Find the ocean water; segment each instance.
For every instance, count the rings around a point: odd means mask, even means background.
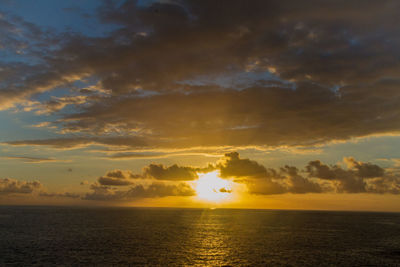
[[[108,208],[25,207],[0,207],[0,266],[133,266],[270,266],[400,266],[400,213],[337,212],[214,209]]]

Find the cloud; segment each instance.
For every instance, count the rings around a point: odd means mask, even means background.
[[[250,194],[265,195],[290,193],[294,194],[317,193],[385,193],[396,194],[400,193],[400,175],[395,171],[383,168],[373,163],[358,161],[350,157],[343,160],[349,168],[345,169],[338,165],[329,166],[318,160],[310,161],[302,170],[294,166],[286,165],[278,169],[268,168],[258,162],[245,158],[241,158],[238,152],[229,152],[214,165],[210,164],[206,167],[180,166],[176,164],[167,167],[161,164],[150,164],[144,167],[142,173],[136,174],[130,171],[115,170],[109,172],[104,176],[97,178],[98,185],[92,185],[96,190],[109,192],[108,186],[127,186],[132,185],[139,186],[142,181],[160,180],[168,182],[191,181],[199,179],[198,173],[205,173],[217,170],[222,178],[246,185]]]
[[[199,178],[198,173],[205,173],[217,170],[221,177],[246,186],[249,194],[261,195],[292,194],[301,194],[312,193],[316,194],[331,193],[359,193],[382,194],[400,194],[400,173],[394,169],[385,169],[373,163],[358,161],[350,157],[344,158],[343,162],[349,167],[345,169],[338,165],[327,165],[318,160],[310,161],[303,169],[293,166],[286,165],[278,169],[268,168],[258,162],[245,158],[241,158],[238,152],[229,152],[214,165],[209,165],[205,167],[181,166],[175,164],[168,166],[153,163],[144,167],[142,173],[136,174],[128,170],[113,170],[98,178],[97,182],[90,184],[90,191],[81,197],[87,200],[116,201],[126,201],[144,198],[155,198],[171,196],[192,196],[196,194],[189,181],[195,181]],[[56,193],[43,193],[43,196],[68,197],[74,197],[75,195],[68,196]],[[222,188],[219,193],[232,193],[230,189]],[[85,181],[80,185],[86,185],[90,183]]]
[[[113,170],[115,171],[110,171],[104,176],[98,178],[97,180],[100,185],[105,186],[123,186],[132,185],[133,183],[134,182],[130,179],[138,178],[140,178],[134,175],[129,171]]]
[[[277,180],[284,178],[275,169],[267,168],[255,161],[248,159],[242,159],[238,152],[232,152],[230,153],[226,153],[224,157],[217,166],[220,172],[221,178],[235,178],[234,181],[239,183],[243,183],[247,184],[249,192],[253,194],[280,194],[288,192],[286,187]]]
[[[400,40],[392,35],[398,30],[392,25],[392,20],[397,21],[396,11],[399,7],[395,1],[390,1],[383,5],[371,2],[356,5],[352,2],[345,1],[324,3],[313,1],[300,4],[295,1],[254,1],[250,4],[238,0],[233,3],[216,5],[214,1],[187,2],[180,5],[169,3],[157,3],[144,7],[127,1],[120,5],[107,4],[101,10],[102,21],[117,23],[123,27],[134,30],[125,32],[125,46],[135,45],[143,54],[139,57],[127,50],[119,53],[135,59],[143,72],[129,77],[130,71],[119,71],[120,76],[105,79],[106,84],[117,84],[118,88],[139,83],[134,80],[140,77],[142,86],[147,88],[150,78],[149,72],[153,67],[156,71],[155,80],[165,82],[164,90],[171,85],[169,75],[176,79],[183,79],[194,75],[223,72],[227,65],[240,68],[248,68],[272,69],[287,79],[305,79],[307,75],[319,83],[341,81],[347,83],[366,79],[363,73],[372,74],[367,79],[373,79],[380,74],[393,72],[398,66],[390,59],[383,56],[387,54],[380,45],[382,41],[371,33],[380,33],[396,43]],[[147,29],[145,37],[131,34],[140,27]],[[149,56],[157,58],[156,62],[146,62]],[[394,44],[386,46],[391,51],[396,53]],[[381,65],[377,62],[388,63],[381,69],[374,64]],[[165,42],[152,43],[153,38],[158,38]],[[137,67],[127,65],[133,70]],[[367,31],[363,26],[368,25]]]
[[[56,127],[57,126],[53,126],[52,127],[51,122],[45,121],[46,122],[42,122],[37,124],[31,125],[31,127],[36,128],[46,128],[55,129]]]
[[[130,171],[115,170],[107,172],[104,176],[99,177],[97,180],[100,185],[105,186],[125,186],[134,184],[134,180],[138,180],[139,179],[144,180],[151,179],[167,181],[189,181],[198,179],[198,172],[208,172],[216,169],[213,165],[209,165],[204,168],[197,168],[185,166],[179,166],[176,164],[167,167],[161,164],[156,164],[152,163],[144,167],[142,173],[136,174]]]
[[[171,196],[191,196],[196,195],[194,191],[189,185],[184,183],[180,183],[176,185],[171,185],[163,183],[153,183],[148,186],[140,185],[136,185],[131,187],[127,190],[116,190],[109,187],[94,184],[91,186],[92,192],[86,194],[84,199],[88,200],[111,201],[126,201],[133,200],[141,198],[155,198]]]
[[[369,191],[373,193],[383,194],[387,193],[394,194],[400,194],[400,177],[397,175],[390,175],[390,176],[375,178],[369,180]]]
[[[57,149],[75,149],[85,147],[92,145],[118,146],[127,147],[134,147],[138,148],[147,146],[143,139],[139,137],[93,137],[89,138],[85,137],[73,137],[69,138],[54,138],[50,139],[30,140],[23,140],[7,142],[3,142],[2,144],[17,146],[50,146]]]
[[[97,98],[93,97],[89,97],[85,95],[77,95],[75,96],[53,97],[49,100],[43,103],[37,102],[31,103],[27,106],[23,103],[24,110],[29,111],[35,111],[36,114],[51,114],[59,111],[65,108],[66,106],[71,105],[79,106],[84,104],[88,104],[92,100]],[[45,124],[40,124],[33,127],[37,127],[50,126]]]
[[[349,169],[346,170],[337,165],[329,166],[320,162],[319,160],[309,162],[306,169],[310,177],[315,177],[320,179],[334,181],[336,184],[336,190],[340,192],[356,193],[369,192],[369,191],[373,192],[378,189],[375,187],[380,187],[378,181],[381,181],[382,183],[389,182],[390,178],[385,175],[385,170],[379,166],[371,163],[365,163],[356,161],[354,158],[344,158],[344,161],[347,165]],[[374,182],[368,181],[372,178],[380,178]],[[396,182],[399,178],[395,178]],[[392,190],[388,190],[389,193]]]
[[[345,170],[340,167],[336,165],[331,167],[322,163],[318,160],[316,161],[311,161],[306,167],[307,171],[311,177],[316,177],[320,179],[330,180],[336,182],[336,189],[338,192],[357,193],[361,193],[366,192],[366,187],[367,185],[363,178],[358,176],[357,173],[352,170]]]
[[[229,4],[201,1],[174,2],[168,1],[139,4],[143,1],[104,2],[98,10],[97,18],[103,22],[99,26],[119,25],[118,29],[101,36],[65,33],[59,35],[46,31],[12,16],[2,16],[0,30],[9,51],[18,47],[28,54],[23,62],[0,62],[0,76],[3,84],[0,90],[0,110],[32,101],[32,96],[63,87],[70,89],[66,96],[53,96],[27,109],[58,114],[51,123],[68,137],[44,140],[22,140],[8,143],[14,145],[47,145],[59,148],[74,148],[96,144],[155,149],[224,146],[305,146],[375,134],[400,133],[400,123],[398,119],[399,107],[400,66],[398,62],[400,42],[398,24],[399,2],[393,0],[382,3],[371,1],[310,1],[301,4],[297,1],[233,1]],[[68,105],[74,105],[74,112],[66,111]],[[84,84],[76,91],[77,82]],[[71,136],[84,133],[81,137]]]
[[[43,163],[60,162],[67,162],[69,161],[63,160],[59,160],[52,158],[42,158],[36,157],[18,156],[4,156],[1,158],[9,159],[13,159],[20,160],[26,163]]]
[[[33,182],[14,180],[16,179],[4,178],[0,178],[0,195],[17,194],[30,194],[39,189],[42,187],[41,183],[38,181],[31,181]]]
[[[354,159],[355,158],[349,157],[348,158],[344,158],[344,162],[347,163],[348,168],[352,168],[357,170],[357,174],[359,177],[368,178],[380,177],[384,175],[384,169],[379,166],[375,164],[359,162]]]
[[[111,171],[106,174],[106,176],[113,178],[124,179],[127,177],[126,174],[125,174],[120,170],[113,170],[115,171]]]
[[[256,181],[252,180],[245,180],[248,190],[249,194],[260,195],[268,195],[283,194],[288,193],[288,189],[285,185],[268,178],[266,179],[261,179]]]
[[[300,171],[297,167],[287,165],[279,169],[269,172],[274,175],[265,176],[263,179],[248,179],[241,180],[248,184],[249,192],[253,194],[272,194],[291,193],[295,194],[312,193],[381,193],[398,194],[400,191],[400,176],[395,172],[390,172],[375,164],[356,161],[354,158],[345,158],[343,161],[349,164],[350,169],[344,169],[337,165],[329,166],[318,160],[311,161],[305,166],[304,171]]]
[[[195,168],[189,167],[182,167],[175,164],[171,166],[167,167],[165,167],[161,164],[151,164],[144,168],[144,175],[147,176],[154,178],[158,180],[166,180],[185,181],[194,180],[198,178],[197,171],[199,171],[200,170]]]
[[[257,178],[270,176],[277,177],[277,175],[273,169],[268,170],[262,165],[254,161],[247,159],[241,159],[238,152],[232,152],[230,153],[226,153],[223,162],[218,165],[220,172],[221,177],[238,177],[236,178],[245,177],[252,177]]]
[[[99,176],[98,181],[101,185],[116,186],[124,186],[133,184],[134,183],[130,181],[125,179],[121,179],[108,177],[100,177]]]
[[[90,191],[85,194],[70,192],[61,193],[40,191],[43,187],[39,181],[21,181],[8,178],[0,179],[0,195],[21,194],[30,194],[37,192],[40,197],[55,198],[68,198],[103,201],[131,201],[143,198],[159,198],[171,196],[189,197],[196,195],[195,191],[190,184],[182,181],[192,181],[198,179],[198,173],[218,170],[222,178],[246,185],[249,194],[264,195],[280,194],[333,193],[358,193],[381,194],[400,194],[400,176],[397,169],[389,168],[384,168],[369,162],[362,162],[350,157],[343,160],[348,168],[344,168],[339,165],[327,165],[318,160],[310,161],[302,170],[294,166],[286,165],[278,169],[268,168],[258,162],[241,157],[237,152],[226,153],[217,164],[204,167],[181,166],[174,164],[168,167],[152,163],[145,167],[140,175],[128,170],[113,170],[98,178],[97,182],[90,184]],[[219,193],[231,193],[230,189],[222,188]],[[89,184],[86,180],[82,185]]]
[[[288,193],[298,194],[313,193],[319,193],[328,192],[332,189],[327,187],[324,188],[318,181],[314,181],[300,174],[300,172],[297,167],[285,165],[284,167],[280,168],[280,170],[270,169],[266,172],[264,176],[256,177],[259,179],[255,179],[250,176],[241,180],[241,182],[246,183],[250,194],[263,195],[281,194]]]
[[[38,194],[40,197],[57,198],[70,198],[77,199],[81,197],[81,195],[80,194],[67,192],[63,193],[54,193],[42,192]]]
[[[216,148],[211,148],[203,149],[205,148],[182,149],[158,149],[158,151],[152,151],[150,152],[143,149],[142,153],[136,152],[123,151],[121,148],[121,152],[114,153],[118,151],[118,148],[115,148],[115,151],[105,149],[103,150],[96,150],[91,152],[99,152],[107,154],[106,158],[113,160],[143,159],[149,158],[153,159],[158,158],[165,158],[177,156],[191,156],[196,155],[194,156],[215,157],[220,157],[221,153],[219,153],[219,150],[224,150],[225,149],[220,147]]]
[[[80,113],[67,116],[58,123],[65,133],[86,133],[90,136],[7,142],[12,145],[45,145],[57,148],[74,148],[98,144],[108,146],[120,146],[135,149],[161,149],[226,146],[308,146],[336,140],[346,140],[354,137],[399,132],[400,128],[393,119],[398,111],[396,103],[382,107],[381,102],[375,101],[377,97],[381,99],[382,103],[396,101],[398,93],[384,85],[376,84],[374,88],[351,93],[352,87],[340,96],[330,90],[316,85],[302,84],[295,90],[276,88],[251,87],[241,91],[201,92],[191,94],[179,93],[171,93],[146,97],[129,97],[104,100],[101,104],[89,106]],[[397,88],[400,83],[394,83],[391,88]],[[392,90],[392,94],[382,94],[388,90]],[[109,137],[110,131],[115,133],[114,137]],[[182,127],[184,121],[191,122]],[[379,115],[374,112],[381,109]],[[354,105],[355,98],[359,104]]]
[[[159,158],[168,157],[168,155],[163,153],[153,153],[147,154],[131,152],[125,152],[123,153],[117,153],[113,154],[108,157],[110,159],[118,160],[122,160],[127,159],[127,160],[131,159],[135,159],[140,158],[140,159],[147,158]]]
[[[299,170],[295,167],[286,165],[285,167],[281,168],[281,172],[287,175],[288,177],[288,192],[297,194],[312,193],[321,193],[324,191],[320,184],[304,177],[299,174]]]

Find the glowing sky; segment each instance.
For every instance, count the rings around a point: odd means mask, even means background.
[[[210,207],[211,206],[250,208],[343,209],[400,211],[400,36],[399,19],[400,5],[399,1],[311,0],[209,1],[205,0],[185,1],[174,0],[106,1],[0,0],[0,204],[45,204]]]

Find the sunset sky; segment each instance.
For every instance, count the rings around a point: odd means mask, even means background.
[[[221,1],[209,0],[65,1],[43,0],[0,0],[0,204],[78,205],[310,209],[400,211],[400,1],[297,0]]]

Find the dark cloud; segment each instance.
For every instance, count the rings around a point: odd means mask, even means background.
[[[198,172],[208,172],[216,169],[214,166],[210,165],[204,168],[198,168],[183,166],[179,166],[176,164],[167,167],[161,164],[153,164],[153,163],[143,168],[142,174],[135,174],[130,171],[115,170],[107,172],[104,176],[99,177],[97,180],[100,185],[105,186],[125,186],[134,184],[134,179],[152,179],[168,181],[185,181],[196,180],[198,177]]]
[[[151,164],[144,168],[144,175],[147,176],[154,178],[158,180],[166,180],[185,181],[194,180],[198,178],[198,177],[197,173],[198,169],[190,167],[182,167],[175,164],[171,166],[167,167],[166,167],[161,164]]]
[[[247,159],[241,159],[238,152],[233,152],[225,154],[225,158],[222,163],[218,165],[220,172],[221,177],[238,177],[236,178],[245,177],[251,177],[258,178],[262,177],[263,178],[272,176],[277,178],[277,173],[272,169],[267,170],[264,166],[254,161]]]
[[[76,199],[81,197],[81,195],[80,194],[67,192],[63,193],[54,193],[43,192],[39,193],[39,196],[44,197],[54,198],[52,197],[60,198],[71,198]]]
[[[367,79],[375,79],[378,74],[391,73],[399,66],[388,57],[385,48],[397,54],[394,44],[400,41],[394,34],[399,32],[393,23],[398,22],[397,13],[400,5],[394,1],[388,1],[384,4],[364,1],[326,1],[322,3],[318,1],[308,1],[300,4],[295,1],[260,1],[249,2],[243,1],[222,1],[217,4],[213,1],[191,1],[180,4],[158,3],[145,7],[140,7],[129,1],[119,6],[108,4],[102,10],[101,14],[104,21],[118,23],[125,28],[118,33],[125,37],[125,47],[135,46],[144,55],[126,50],[119,53],[136,60],[137,64],[129,66],[131,71],[121,71],[119,77],[110,77],[107,82],[121,86],[138,84],[135,79],[141,78],[141,85],[148,85],[150,79],[149,72],[153,66],[156,71],[156,80],[166,82],[165,88],[169,88],[171,80],[169,74],[178,81],[194,75],[224,72],[228,65],[242,69],[253,60],[257,62],[256,67],[263,69],[273,66],[280,75],[288,79],[304,79],[307,74],[315,81],[336,84],[342,81],[347,83],[366,79],[365,74],[373,74]],[[139,38],[133,34],[141,31],[148,33],[145,37]],[[142,67],[140,73],[129,77],[138,65]],[[158,59],[153,63],[146,62],[150,55]],[[392,42],[383,42],[379,38],[383,35]],[[154,42],[155,38],[164,42]]]
[[[115,171],[111,171],[106,174],[106,176],[113,178],[125,179],[126,177],[124,173],[120,170],[113,170]]]
[[[382,193],[398,194],[400,186],[400,176],[394,173],[389,173],[379,166],[374,164],[355,161],[353,158],[345,158],[345,162],[350,162],[355,165],[347,170],[337,165],[329,166],[323,163],[318,160],[309,162],[304,171],[300,171],[297,167],[287,165],[278,170],[274,170],[276,176],[267,176],[262,179],[246,179],[242,181],[248,184],[249,192],[255,194],[271,194],[292,193],[296,194],[311,193],[327,193],[331,192],[342,193]]]
[[[354,158],[345,158],[344,161],[348,164],[348,169],[344,169],[337,165],[329,166],[320,162],[319,160],[309,162],[306,169],[310,177],[315,177],[321,179],[333,181],[337,184],[337,191],[342,192],[355,193],[359,193],[371,191],[376,191],[376,186],[380,187],[378,181],[384,182],[388,179],[385,175],[385,170],[379,166],[371,163],[365,163],[356,161]],[[381,178],[373,182],[367,181],[372,178]],[[391,190],[388,190],[389,193]]]
[[[41,183],[38,181],[34,181],[30,182],[26,181],[21,181],[13,179],[7,178],[3,178],[5,179],[0,179],[0,195],[17,194],[30,194],[39,189],[42,187]]]
[[[398,61],[400,40],[399,19],[400,4],[393,0],[383,2],[375,1],[281,1],[276,0],[236,1],[203,1],[178,2],[166,1],[143,4],[139,1],[125,1],[121,3],[106,0],[98,12],[99,19],[105,24],[111,23],[120,27],[104,36],[91,37],[76,33],[50,34],[18,19],[3,15],[0,20],[0,29],[9,44],[8,49],[21,46],[14,33],[16,28],[23,27],[26,39],[35,40],[34,48],[26,50],[37,59],[36,64],[20,62],[0,62],[0,75],[3,85],[0,89],[0,108],[8,108],[36,94],[62,87],[75,88],[74,82],[79,81],[88,85],[70,95],[46,100],[41,107],[48,112],[59,112],[69,105],[75,105],[75,114],[60,113],[61,119],[54,122],[64,134],[85,133],[85,137],[77,137],[9,142],[14,145],[48,145],[60,148],[70,148],[95,144],[126,146],[137,148],[176,148],[209,146],[306,145],[375,134],[398,132],[400,128],[398,116],[400,104],[399,96],[400,66]],[[104,92],[89,99],[88,92]]]
[[[251,177],[244,179],[240,181],[247,184],[248,189],[250,194],[265,195],[278,194],[291,193],[296,194],[315,193],[319,193],[328,192],[330,188],[323,188],[318,181],[314,181],[305,177],[301,175],[296,167],[287,165],[277,170],[273,169],[269,169],[268,174],[263,177],[258,177],[262,179],[251,179]]]
[[[238,152],[232,152],[230,153],[226,153],[225,156],[222,160],[217,166],[220,172],[221,178],[235,178],[234,181],[240,183],[246,183],[250,193],[255,194],[279,194],[287,192],[287,188],[277,181],[284,177],[279,174],[276,170],[269,168],[268,169],[262,165],[256,162],[249,159],[242,159]]]
[[[400,129],[400,122],[395,121],[400,103],[395,103],[399,92],[393,90],[400,84],[390,85],[392,93],[385,91],[389,87],[378,85],[370,92],[366,89],[355,96],[348,93],[339,95],[327,88],[322,88],[315,85],[301,85],[295,90],[270,87],[270,88],[255,87],[237,91],[211,92],[201,92],[190,94],[172,93],[148,97],[128,97],[123,99],[111,100],[90,107],[83,113],[68,116],[62,123],[65,132],[84,132],[101,136],[16,141],[7,143],[14,145],[47,145],[59,148],[72,148],[97,144],[126,147],[155,149],[221,146],[300,145],[306,146],[336,140],[345,140],[353,137],[377,134],[389,133]],[[114,124],[119,131],[120,136],[108,137],[109,130]],[[123,133],[131,132],[135,128],[136,135],[125,136]],[[391,102],[390,106],[382,104]]]
[[[286,165],[286,166],[280,169],[282,173],[287,175],[288,191],[288,192],[297,194],[312,193],[321,193],[324,191],[323,190],[320,184],[313,181],[304,177],[299,174],[299,170],[295,167]]]
[[[358,176],[354,170],[345,170],[336,165],[332,166],[325,165],[318,160],[316,161],[312,161],[305,167],[310,177],[316,177],[322,179],[333,181],[336,183],[336,190],[339,192],[357,193],[361,193],[366,192],[366,187],[367,185],[363,178]]]
[[[132,174],[132,173],[128,171],[114,170],[115,171],[110,171],[104,176],[98,178],[97,180],[100,185],[105,186],[123,186],[132,185],[133,183],[134,182],[130,179],[137,178],[137,177]]]
[[[133,184],[133,182],[125,179],[121,179],[108,177],[100,177],[99,176],[98,181],[101,185],[114,186],[124,186]]]
[[[154,198],[172,196],[191,196],[196,195],[194,191],[189,185],[184,183],[180,183],[176,185],[171,185],[163,183],[153,183],[148,186],[141,185],[137,185],[133,186],[127,190],[116,190],[109,187],[95,184],[91,185],[92,192],[86,194],[84,199],[89,200],[112,201],[124,201],[133,200],[141,198]]]
[[[349,158],[345,158],[345,162],[349,165],[347,166],[354,169],[357,171],[357,176],[364,178],[368,178],[381,177],[384,175],[384,169],[377,165],[376,164],[359,162],[354,159],[355,158],[350,157]]]

